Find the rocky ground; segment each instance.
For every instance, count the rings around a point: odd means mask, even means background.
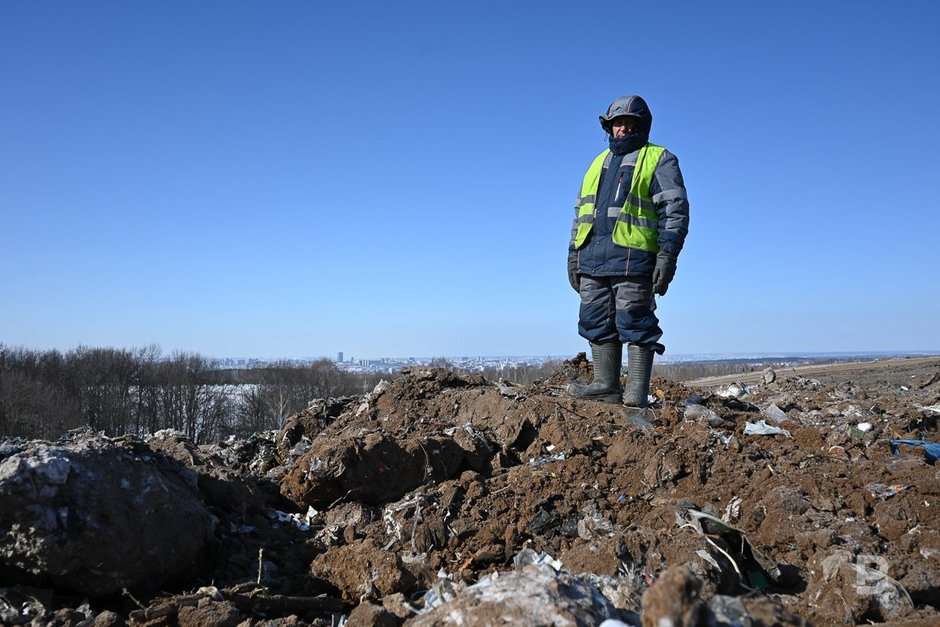
[[[524,386],[439,370],[414,370],[364,396],[317,400],[278,431],[212,446],[197,446],[177,432],[161,432],[145,439],[74,433],[57,442],[0,441],[0,624],[56,625],[598,625],[607,620],[643,625],[938,624],[940,618],[940,478],[935,449],[921,442],[940,442],[940,359],[883,362],[852,371],[762,373],[754,383],[677,384],[655,379],[655,407],[643,410],[571,399],[562,392],[570,379],[590,380],[590,365],[581,354],[548,380]]]

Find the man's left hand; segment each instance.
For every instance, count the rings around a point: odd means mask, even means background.
[[[674,276],[676,271],[677,261],[676,257],[666,252],[662,251],[657,254],[656,263],[652,276],[653,290],[654,294],[663,295],[667,292],[668,287]]]

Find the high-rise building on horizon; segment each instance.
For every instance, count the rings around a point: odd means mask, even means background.
[[[337,356],[336,360],[338,363],[342,363],[344,355],[342,351],[337,352]]]

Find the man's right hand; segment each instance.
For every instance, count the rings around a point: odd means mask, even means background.
[[[577,250],[569,251],[567,268],[568,272],[569,283],[576,292],[580,293],[580,278],[578,274],[578,255]]]

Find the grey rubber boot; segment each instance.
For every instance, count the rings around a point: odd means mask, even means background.
[[[653,350],[634,345],[628,345],[628,379],[627,388],[623,398],[624,405],[633,407],[647,407],[653,360]]]
[[[618,341],[608,343],[600,344],[591,343],[592,354],[594,369],[594,378],[591,384],[586,385],[575,383],[568,384],[568,393],[577,398],[621,404],[622,400],[623,389],[619,382],[622,368],[622,353],[623,345]]]

